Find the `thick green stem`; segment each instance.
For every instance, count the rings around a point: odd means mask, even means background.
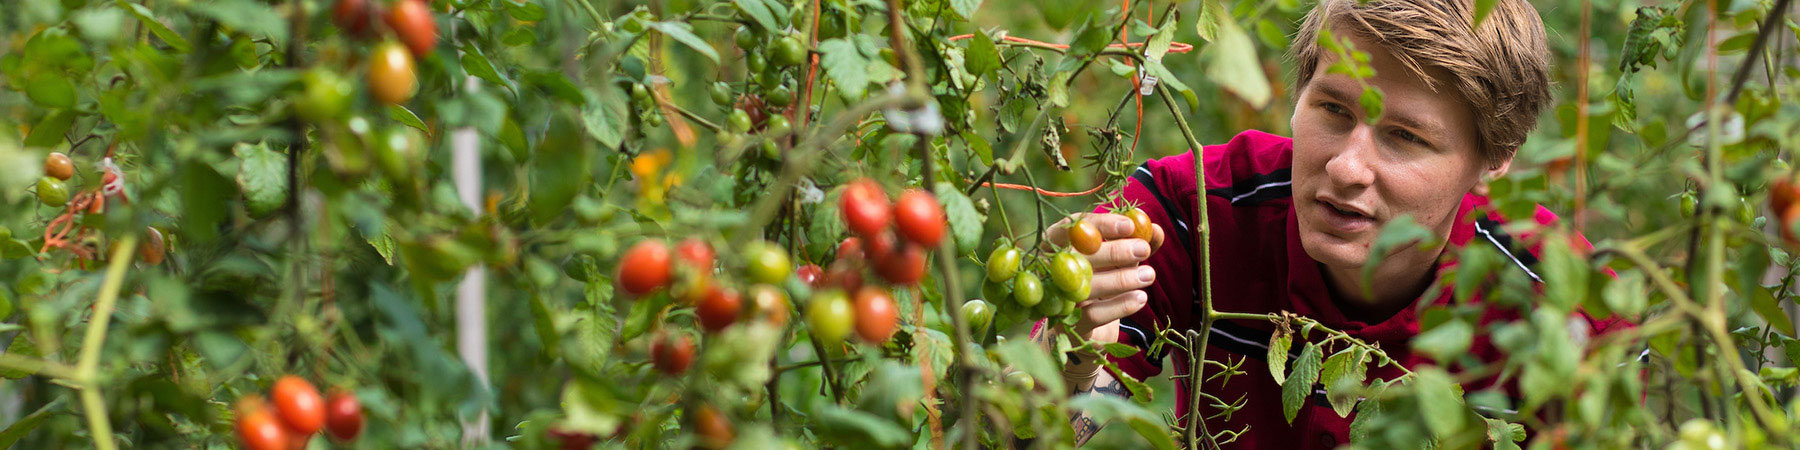
[[[1190,347],[1189,358],[1196,360],[1205,359],[1207,341],[1217,312],[1213,309],[1211,292],[1210,251],[1210,230],[1205,189],[1204,145],[1200,143],[1176,105],[1176,101],[1166,85],[1158,84],[1157,90],[1178,126],[1192,151],[1196,186],[1199,192],[1196,196],[1194,209],[1198,212],[1198,218],[1193,226],[1194,240],[1199,243],[1198,256],[1199,264],[1194,265],[1194,272],[1191,279],[1200,280],[1199,298],[1202,314],[1200,326],[1197,331],[1200,337],[1197,348]],[[1196,448],[1192,439],[1192,433],[1204,426],[1197,399],[1203,380],[1204,365],[1196,362],[1190,376],[1192,390],[1189,415],[1190,448]],[[1208,434],[1205,438],[1211,448],[1218,446]],[[1190,337],[1190,344],[1194,343]]]
[[[97,379],[98,364],[110,321],[124,277],[126,269],[135,256],[137,236],[129,235],[118,242],[110,258],[107,270],[82,346],[76,376],[82,381],[81,398],[83,407],[96,448],[102,450],[111,450],[115,449],[110,425],[99,389],[101,385]]]

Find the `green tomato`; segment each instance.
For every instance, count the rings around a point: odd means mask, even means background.
[[[745,250],[746,264],[746,273],[749,279],[754,282],[781,286],[791,273],[791,264],[788,255],[779,247],[765,241],[752,242]]]
[[[793,91],[785,86],[779,86],[765,94],[764,101],[768,104],[775,107],[787,107],[793,102]]]
[[[994,308],[987,302],[980,299],[975,299],[964,303],[959,310],[963,319],[968,326],[971,332],[980,332],[986,329],[990,325],[994,315]]]
[[[982,283],[982,292],[983,296],[986,300],[997,304],[1011,298],[1012,283],[987,281],[985,279]]]
[[[735,45],[739,48],[747,51],[752,50],[757,47],[761,40],[752,29],[750,26],[743,26],[735,33],[734,38]]]
[[[631,97],[633,104],[642,107],[646,107],[651,104],[652,99],[649,90],[642,84],[632,84],[631,93]]]
[[[1005,374],[1005,378],[1008,383],[1019,386],[1028,391],[1035,389],[1035,381],[1030,375],[1022,371],[1015,370]]]
[[[729,115],[727,121],[728,128],[732,131],[738,133],[745,133],[751,130],[752,122],[748,112],[742,109],[734,109]]]
[[[1030,307],[1037,305],[1043,300],[1044,286],[1038,275],[1030,272],[1021,272],[1013,280],[1012,298],[1021,306]]]
[[[312,69],[302,76],[303,93],[294,106],[296,111],[302,118],[315,122],[324,122],[338,118],[347,112],[355,87],[351,81],[325,69]]]
[[[1697,208],[1697,198],[1693,193],[1690,192],[1681,194],[1680,203],[1680,210],[1682,217],[1693,217]]]
[[[805,62],[807,51],[802,43],[797,39],[792,36],[784,36],[775,41],[773,57],[773,62],[778,65],[784,67],[792,67],[797,66]]]
[[[994,282],[1002,282],[1010,280],[1018,275],[1023,252],[1011,245],[1002,245],[995,248],[987,260],[986,265],[987,279]]]
[[[380,132],[376,137],[374,147],[378,165],[383,174],[399,184],[410,184],[415,168],[422,163],[425,150],[423,138],[413,128],[397,125]]]
[[[66,183],[53,177],[46,176],[41,178],[38,182],[36,188],[38,199],[45,205],[51,207],[61,207],[67,204],[70,194]]]
[[[1080,290],[1081,286],[1088,283],[1092,270],[1091,266],[1084,257],[1067,247],[1053,255],[1049,263],[1050,275],[1052,283],[1055,287],[1066,292],[1074,292]]]
[[[767,59],[760,53],[756,53],[752,52],[747,54],[745,57],[746,68],[751,72],[756,73],[763,73],[767,67]]]
[[[1065,302],[1061,299],[1059,294],[1054,293],[1054,288],[1052,294],[1032,308],[1037,313],[1047,317],[1054,317],[1062,315],[1062,311],[1064,310]]]
[[[774,139],[763,139],[760,145],[761,152],[764,158],[773,161],[780,161],[781,157],[780,145]]]
[[[713,83],[709,93],[713,102],[721,106],[728,106],[732,104],[733,98],[732,92],[729,84],[723,81]]]
[[[813,337],[823,343],[836,345],[848,336],[855,321],[854,307],[846,294],[839,289],[827,289],[817,293],[809,303],[807,314],[808,324]]]
[[[769,136],[786,136],[791,130],[791,125],[789,120],[784,115],[776,114],[768,118],[766,124],[765,134]]]
[[[651,128],[661,128],[664,124],[664,117],[658,112],[653,111],[645,116],[645,125]]]

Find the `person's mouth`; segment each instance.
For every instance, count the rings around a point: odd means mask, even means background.
[[[1375,226],[1376,222],[1374,215],[1365,208],[1326,197],[1317,197],[1317,202],[1320,207],[1325,224],[1339,232],[1348,233],[1360,232]]]

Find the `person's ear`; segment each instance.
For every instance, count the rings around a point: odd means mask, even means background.
[[[1478,180],[1471,190],[1472,193],[1485,197],[1489,195],[1489,183],[1504,176],[1509,168],[1512,161],[1512,157],[1508,157],[1483,169],[1480,173]]]

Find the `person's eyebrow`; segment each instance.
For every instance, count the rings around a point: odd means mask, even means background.
[[[1334,83],[1326,79],[1322,78],[1314,81],[1321,93],[1334,100],[1343,103],[1354,103],[1359,96],[1353,95],[1347,91],[1338,83]],[[1351,105],[1345,105],[1346,108],[1351,107]]]
[[[1442,130],[1437,121],[1419,118],[1403,112],[1387,111],[1382,119],[1391,121],[1395,124],[1413,131],[1413,133],[1430,142],[1437,142]]]

